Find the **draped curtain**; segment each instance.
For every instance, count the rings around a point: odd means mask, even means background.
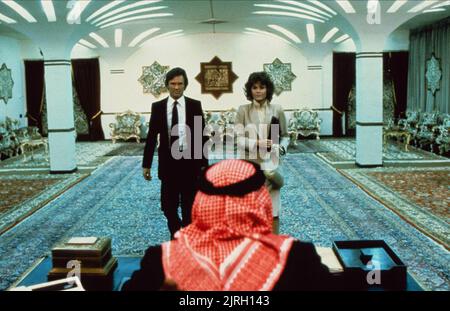
[[[25,74],[26,86],[27,110],[28,126],[38,126],[40,133],[43,133],[42,122],[41,118],[44,106],[44,62],[40,60],[35,61],[25,61]]]
[[[101,124],[100,95],[100,78],[99,59],[78,59],[76,60],[72,60],[72,67],[74,83],[81,106],[86,114],[89,122],[89,139],[92,141],[105,139]]]
[[[450,113],[450,17],[429,26],[412,30],[410,36],[410,44],[408,84],[407,109],[425,112],[429,112],[436,111],[446,113]],[[440,88],[434,95],[427,89],[426,76],[426,61],[434,54],[440,61],[442,73]]]

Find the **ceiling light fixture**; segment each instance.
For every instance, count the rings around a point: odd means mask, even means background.
[[[115,29],[115,47],[119,48],[120,47],[122,46],[123,30],[119,28],[120,29]]]
[[[56,22],[57,19],[56,16],[54,7],[53,2],[52,0],[41,0],[41,4],[44,12],[47,18],[48,22]]]
[[[392,5],[387,11],[387,13],[394,13],[398,11],[403,5],[407,3],[407,0],[396,0]]]
[[[450,1],[445,1],[443,2],[442,2],[433,6],[432,5],[432,9],[438,8],[446,6],[450,6]]]
[[[106,41],[102,37],[97,34],[92,32],[88,35],[95,40],[102,46],[105,48],[109,48],[109,46]]]
[[[340,43],[350,38],[351,37],[347,34],[345,34],[335,40],[334,43]]]
[[[326,43],[340,30],[336,27],[334,27],[322,38],[321,43]]]
[[[245,28],[246,32],[243,33],[250,34],[255,34],[267,36],[280,40],[281,40],[290,45],[291,45],[291,42],[282,37],[279,36],[270,32],[264,31],[258,29],[252,28]]]
[[[0,13],[0,21],[10,24],[14,23],[18,23],[15,20],[8,17]]]
[[[99,26],[100,26],[118,19],[126,17],[132,15],[146,12],[164,9],[168,7],[166,6],[162,6],[158,7],[153,7],[140,9],[123,13],[119,14],[109,18],[102,21],[97,24],[94,25]]]
[[[160,28],[152,28],[148,30],[141,33],[134,38],[129,45],[129,47],[134,47],[138,44],[144,39],[150,35],[160,30]]]
[[[12,9],[22,17],[30,23],[36,23],[37,21],[27,10],[20,5],[14,1],[10,0],[2,0],[3,3],[8,6]]]
[[[293,33],[286,29],[278,25],[277,25],[272,24],[267,26],[281,33],[296,43],[301,43],[301,41],[299,37]]]
[[[78,43],[86,47],[88,47],[93,49],[97,48],[96,46],[89,42],[83,39],[80,39]]]
[[[92,19],[103,13],[120,4],[126,1],[124,0],[116,0],[104,6],[95,12],[86,19],[86,22],[88,22]]]
[[[436,0],[425,0],[408,11],[408,13],[416,13],[435,3],[438,1]]]
[[[69,24],[73,24],[81,22],[80,17],[82,13],[90,3],[92,1],[90,0],[77,0],[74,5],[71,11],[68,13],[67,18],[67,23]]]
[[[292,11],[309,15],[314,16],[323,20],[328,20],[328,18],[326,18],[321,15],[304,9],[296,8],[288,6],[281,5],[263,4],[254,4],[254,6],[268,8],[272,9],[276,9]]]
[[[329,12],[334,15],[337,15],[337,12],[336,12],[328,6],[321,2],[316,0],[308,0],[308,2],[309,2],[316,5],[317,6],[318,6]]]
[[[130,21],[137,20],[155,18],[160,17],[164,17],[173,16],[173,14],[171,13],[156,13],[158,14],[139,15],[141,16],[130,17],[118,20],[117,21],[106,24],[100,27],[101,29],[115,25],[123,23]]]
[[[447,11],[443,8],[437,8],[433,9],[428,9],[423,11],[423,13],[429,13],[438,12]]]
[[[311,43],[315,43],[315,31],[314,24],[307,24],[306,27],[307,31],[308,41]]]
[[[337,3],[346,13],[351,14],[356,13],[355,9],[353,7],[349,1],[347,0],[336,0]]]
[[[333,16],[313,6],[295,1],[279,0],[275,0],[277,1],[286,4],[292,5],[303,8],[310,11],[315,12],[320,14],[331,18]]]
[[[291,17],[295,17],[300,19],[304,19],[316,21],[322,23],[324,23],[324,20],[309,16],[309,15],[300,14],[288,12],[272,11],[256,11],[252,13],[254,14],[263,15],[275,15]]]
[[[138,47],[141,47],[145,45],[151,41],[158,39],[170,37],[182,35],[182,32],[185,30],[180,29],[178,30],[176,30],[164,33],[151,38],[147,40]]]
[[[92,23],[94,24],[97,23],[102,20],[127,10],[135,8],[141,6],[152,4],[162,1],[160,0],[147,0],[143,1],[139,1],[135,3],[123,6],[110,12],[103,15],[91,22]]]

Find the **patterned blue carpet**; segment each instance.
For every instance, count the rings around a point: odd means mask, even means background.
[[[68,236],[110,236],[113,240],[113,255],[131,255],[142,254],[149,244],[159,243],[169,238],[165,219],[160,210],[159,203],[159,182],[156,178],[150,183],[143,180],[141,173],[141,157],[113,157],[90,176],[41,209],[35,214],[4,234],[0,238],[0,289],[6,289],[38,258],[49,253],[53,245],[62,238]],[[311,154],[288,154],[284,162],[286,185],[282,192],[282,206],[280,231],[304,240],[310,240],[321,245],[329,246],[333,240],[348,239],[384,239],[407,265],[410,272],[423,287],[433,290],[449,290],[450,270],[450,254],[365,193],[335,170]]]

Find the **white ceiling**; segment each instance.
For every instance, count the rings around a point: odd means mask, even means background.
[[[313,24],[316,38],[315,42],[319,44],[325,35],[335,26],[339,29],[329,41],[332,42],[346,33],[355,38],[366,30],[367,4],[375,0],[351,0],[347,2],[355,9],[356,13],[346,13],[338,1],[330,0],[313,1],[307,0],[288,1],[220,0],[171,0],[155,1],[129,0],[125,1],[95,0],[68,1],[60,0],[47,1],[53,5],[56,15],[56,22],[49,22],[40,0],[22,0],[18,1],[0,0],[0,34],[20,38],[28,38],[39,42],[44,34],[51,38],[52,33],[68,31],[72,39],[83,39],[100,49],[105,48],[89,34],[93,32],[105,40],[109,48],[115,48],[115,35],[117,27],[123,30],[123,47],[127,47],[134,38],[143,32],[153,28],[160,28],[138,43],[137,47],[148,39],[169,32],[182,29],[184,35],[203,33],[243,33],[246,28],[254,29],[282,37],[295,45],[309,44],[306,24]],[[381,24],[378,28],[390,32],[395,29],[409,29],[434,22],[450,15],[450,1],[396,0],[381,0]],[[91,23],[97,18],[118,18],[117,14],[137,18],[150,14],[172,14],[168,16],[141,19],[101,28],[104,24]],[[83,4],[87,4],[76,24],[68,24],[67,16],[73,6]],[[10,6],[17,3],[28,12],[37,22],[29,22]],[[300,39],[302,43],[296,43],[290,38],[267,25],[276,25],[288,30]],[[94,18],[87,21],[90,16],[111,3],[119,4]],[[404,3],[396,13],[387,13],[394,3],[399,4]],[[115,10],[123,8],[128,5],[136,6],[107,17],[106,15]],[[424,7],[417,12],[407,12],[422,3]],[[423,13],[436,6],[444,11]],[[225,22],[212,25],[201,22],[211,20]],[[271,15],[254,14],[258,11],[272,11]],[[298,16],[282,16],[283,12],[298,14]]]

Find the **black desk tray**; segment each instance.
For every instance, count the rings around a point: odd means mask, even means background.
[[[397,290],[402,290],[406,288],[407,274],[407,267],[388,245],[382,240],[357,240],[353,241],[335,241],[333,244],[333,250],[344,269],[345,283],[352,289],[358,289],[379,288]]]

